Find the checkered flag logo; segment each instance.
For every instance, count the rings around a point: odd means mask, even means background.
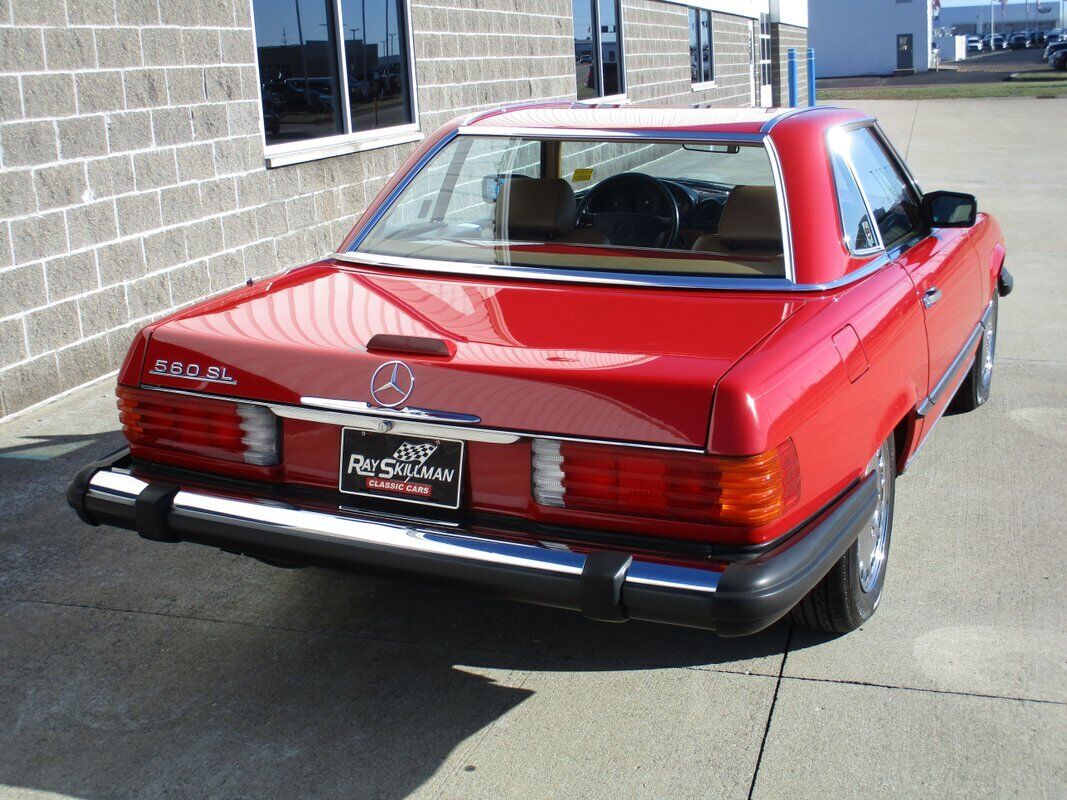
[[[435,452],[438,447],[436,444],[425,443],[415,444],[404,442],[395,452],[393,458],[402,462],[414,462],[421,465]]]

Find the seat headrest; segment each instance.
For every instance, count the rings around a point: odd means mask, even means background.
[[[733,188],[729,195],[719,223],[718,236],[723,245],[734,250],[761,250],[782,252],[782,236],[776,190],[771,186],[739,185]]]
[[[497,199],[496,222],[498,236],[505,232],[508,238],[542,240],[550,240],[574,230],[577,214],[577,205],[573,190],[566,180],[555,178],[529,179],[522,178],[510,178],[504,185]]]

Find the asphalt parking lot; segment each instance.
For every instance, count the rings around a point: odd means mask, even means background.
[[[883,607],[865,628],[836,640],[779,625],[755,637],[733,641],[697,631],[638,624],[604,626],[571,614],[405,583],[308,570],[283,570],[193,545],[159,545],[113,529],[84,527],[66,506],[62,492],[78,467],[120,445],[111,385],[99,383],[0,426],[0,797],[19,798],[402,798],[591,798],[1062,797],[1067,795],[1067,637],[1064,606],[1067,517],[1063,472],[1067,457],[1067,210],[1064,100],[984,100],[857,103],[879,117],[926,187],[970,191],[1003,222],[1017,290],[1003,302],[992,401],[974,414],[945,418],[898,488],[895,530]]]

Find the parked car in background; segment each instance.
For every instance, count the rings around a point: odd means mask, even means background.
[[[1057,70],[1063,70],[1067,69],[1067,48],[1055,51],[1049,61],[1050,66]]]
[[[428,136],[369,206],[334,255],[196,304],[149,325],[136,338],[118,375],[118,403],[127,447],[80,471],[67,496],[83,521],[127,528],[158,542],[191,541],[287,566],[314,565],[396,574],[574,610],[601,621],[640,619],[748,635],[791,612],[796,623],[834,633],[853,631],[875,614],[886,577],[898,478],[947,409],[971,411],[990,397],[999,297],[1011,291],[1001,230],[968,193],[922,191],[873,118],[856,110],[598,108],[561,103],[491,110],[456,120]],[[908,602],[905,569],[894,600]],[[975,578],[961,573],[941,576],[948,585]],[[921,541],[903,551],[921,558]]]
[[[1062,29],[1055,28],[1049,30],[1046,34],[1046,44],[1056,43],[1063,38],[1063,34]]]
[[[1016,32],[1011,35],[1009,39],[1009,47],[1013,50],[1018,50],[1025,49],[1029,46],[1029,42],[1027,34],[1020,32]]]
[[[984,44],[981,38],[975,35],[971,35],[967,37],[966,44],[966,52],[981,52],[984,48]]]
[[[1053,58],[1055,54],[1067,48],[1067,41],[1062,41],[1060,42],[1054,42],[1047,45],[1044,51],[1043,59],[1051,65],[1053,65]]]
[[[1001,50],[1006,48],[1005,37],[1001,34],[985,34],[982,39],[984,49],[989,50]]]

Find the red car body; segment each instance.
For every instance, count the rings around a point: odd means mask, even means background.
[[[167,430],[83,471],[71,486],[70,501],[86,521],[127,526],[152,539],[200,541],[278,561],[354,567],[463,584],[534,602],[576,608],[597,619],[641,618],[747,634],[775,621],[809,591],[855,537],[874,501],[864,482],[872,455],[887,438],[895,441],[895,472],[904,471],[968,373],[994,298],[1009,287],[1001,232],[992,217],[979,213],[972,226],[933,228],[904,247],[853,256],[844,239],[827,144],[829,130],[875,124],[859,112],[828,108],[725,119],[709,111],[702,125],[668,110],[612,110],[602,128],[632,137],[744,138],[761,141],[776,152],[786,207],[792,276],[769,284],[649,285],[548,275],[397,267],[350,250],[437,147],[475,126],[580,133],[590,126],[588,111],[556,106],[501,110],[451,124],[430,136],[378,195],[334,256],[216,297],[146,327],[133,344],[118,378],[128,432],[148,403],[176,405]],[[719,458],[728,466],[767,452],[793,462],[789,495],[766,520],[628,513],[544,505],[531,492],[533,441],[546,436],[581,455],[580,444],[612,446],[652,458]],[[338,494],[341,429],[355,422],[365,430],[402,429],[435,437],[454,429],[466,448],[458,511],[376,503]],[[182,438],[182,422],[216,410],[209,399],[250,401],[278,416],[278,463],[261,465],[225,457]],[[411,368],[413,407],[434,410],[424,421],[375,402],[368,391],[378,369],[394,360]],[[414,554],[389,538],[398,531],[427,548]],[[265,503],[290,515],[269,521],[253,512]],[[492,549],[492,564],[470,554]],[[444,343],[439,352],[421,349],[425,342]]]

